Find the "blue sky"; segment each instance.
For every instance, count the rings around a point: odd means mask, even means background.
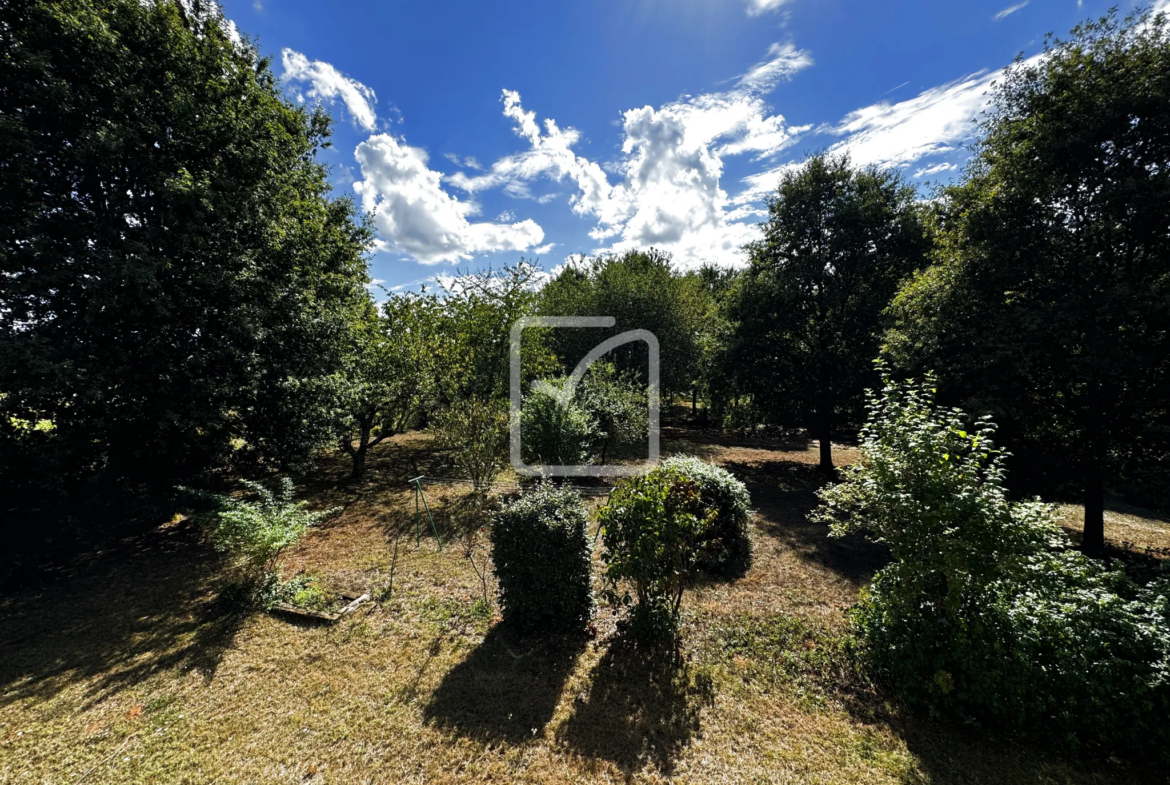
[[[314,2],[286,0],[225,0],[224,13],[270,57],[289,97],[324,104],[335,119],[334,146],[324,154],[337,192],[353,194],[373,217],[379,240],[371,261],[372,275],[387,288],[411,288],[452,272],[536,258],[550,271],[572,256],[651,246],[670,251],[678,267],[742,264],[741,245],[757,236],[765,199],[783,168],[821,149],[848,150],[856,163],[897,167],[926,193],[927,182],[945,182],[959,173],[989,84],[1018,52],[1030,57],[1040,51],[1046,31],[1063,34],[1080,21],[1102,15],[1115,0],[1001,0],[990,2],[815,0],[595,0],[591,2]],[[1121,1],[1121,13],[1142,4]]]

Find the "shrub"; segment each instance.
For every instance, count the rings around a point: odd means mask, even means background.
[[[508,434],[507,407],[498,401],[473,398],[459,402],[439,413],[434,424],[434,428],[440,447],[455,450],[454,458],[457,466],[472,482],[476,491],[489,489],[505,463]]]
[[[605,463],[609,452],[624,445],[645,444],[648,434],[648,388],[631,369],[620,373],[612,362],[600,361],[591,365],[581,380],[577,394],[580,405],[587,415],[595,424],[593,432],[593,449],[599,453],[599,461]]]
[[[578,494],[571,490],[543,484],[495,513],[491,530],[494,570],[498,582],[501,611],[504,619],[524,631],[551,631],[570,632],[582,629],[592,613],[589,548],[586,534],[588,514]]]
[[[319,577],[311,574],[301,574],[281,583],[273,592],[274,600],[281,600],[293,606],[307,610],[323,612],[334,602],[335,598],[321,583]]]
[[[590,444],[594,437],[594,424],[584,410],[574,401],[561,402],[545,392],[534,391],[524,399],[521,415],[521,443],[525,462],[531,464],[540,463],[550,465],[582,465],[588,463],[590,456]]]
[[[665,469],[677,471],[697,484],[704,509],[715,515],[711,525],[703,539],[703,553],[696,567],[702,572],[714,577],[741,577],[750,569],[752,554],[748,527],[751,499],[746,487],[730,471],[692,456],[674,456],[662,461],[661,466]]]
[[[858,529],[889,545],[894,562],[879,572],[852,612],[852,621],[866,643],[865,654],[878,673],[890,680],[904,699],[976,722],[1073,745],[1088,741],[1123,753],[1170,749],[1170,573],[1141,587],[1124,574],[1072,550],[1056,524],[1052,508],[1039,502],[1010,502],[1004,488],[1003,453],[993,445],[994,426],[984,422],[967,432],[962,411],[935,407],[930,379],[926,384],[895,384],[886,376],[881,396],[869,394],[870,421],[862,433],[862,461],[845,469],[843,482],[820,492],[823,504],[813,518],[830,523],[835,537]]]
[[[300,540],[308,529],[342,509],[334,508],[319,512],[310,512],[304,509],[307,502],[293,500],[294,483],[288,477],[280,479],[280,492],[276,495],[261,483],[245,480],[242,484],[256,496],[254,500],[216,494],[196,493],[199,497],[211,503],[214,511],[202,516],[209,539],[218,551],[230,554],[246,582],[259,584],[268,589],[277,578],[276,563],[283,552]]]
[[[637,603],[633,608],[632,631],[637,637],[652,639],[672,638],[676,635],[683,590],[703,554],[703,541],[713,516],[703,505],[698,484],[677,471],[659,467],[645,475],[628,478],[618,484],[607,503],[599,512],[599,521],[604,530],[607,587],[606,593],[611,601],[628,606],[633,601],[628,591],[618,591],[620,582],[627,581],[633,586]]]

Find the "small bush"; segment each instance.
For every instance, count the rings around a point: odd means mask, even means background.
[[[323,587],[318,576],[307,574],[301,574],[280,583],[274,593],[274,601],[283,601],[293,606],[307,610],[323,612],[327,610],[335,601],[334,595]]]
[[[869,395],[870,421],[862,433],[862,461],[845,469],[843,482],[820,492],[823,504],[813,518],[830,523],[834,536],[857,530],[889,545],[894,561],[878,573],[852,613],[853,624],[865,643],[865,655],[878,674],[891,681],[903,699],[975,722],[1072,746],[1085,743],[1120,752],[1168,755],[1170,730],[1170,573],[1139,586],[1121,572],[1070,549],[1050,506],[1035,502],[1011,502],[1004,487],[1003,453],[993,445],[994,426],[982,422],[968,432],[963,412],[935,407],[931,384],[896,384],[886,376],[881,396]]]
[[[245,480],[241,483],[256,497],[252,500],[181,488],[207,506],[210,510],[198,516],[213,546],[231,557],[242,589],[246,589],[253,600],[268,602],[277,598],[281,592],[276,564],[281,554],[289,547],[297,543],[309,528],[340,511],[340,507],[318,512],[308,512],[304,501],[293,501],[294,486],[290,478],[281,478],[279,493],[275,494],[261,483]]]
[[[508,420],[507,407],[504,403],[494,400],[473,399],[459,402],[439,413],[433,426],[439,445],[444,448],[454,450],[454,459],[457,466],[472,482],[476,491],[489,489],[505,464],[508,440]]]
[[[564,465],[584,465],[590,461],[590,445],[594,437],[594,424],[584,410],[574,400],[562,403],[549,394],[535,390],[524,399],[521,415],[521,442],[524,461],[529,464]]]
[[[491,530],[494,566],[503,618],[521,630],[571,632],[583,629],[592,612],[589,547],[587,537],[588,514],[579,496],[574,491],[543,484],[495,513]]]
[[[711,525],[703,539],[703,555],[696,566],[698,570],[712,577],[730,578],[744,576],[750,567],[752,555],[750,538],[748,533],[751,499],[746,487],[732,473],[721,467],[691,456],[673,456],[661,462],[664,469],[677,471],[697,484],[704,509],[715,515]]]
[[[604,530],[607,594],[611,601],[628,606],[633,601],[628,591],[618,590],[622,581],[633,585],[637,603],[633,608],[632,633],[642,639],[667,639],[676,637],[683,590],[703,555],[704,539],[714,515],[703,505],[698,484],[677,471],[659,467],[645,475],[628,478],[618,484],[607,503],[599,512],[599,521]]]

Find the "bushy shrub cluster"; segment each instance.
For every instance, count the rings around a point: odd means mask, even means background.
[[[881,395],[869,395],[870,422],[862,432],[862,461],[845,469],[842,483],[821,491],[823,503],[813,518],[829,523],[835,536],[859,530],[890,547],[894,562],[879,572],[852,613],[870,662],[910,702],[958,715],[965,720],[1070,744],[1089,743],[1122,752],[1168,753],[1170,738],[1170,574],[1138,586],[1123,573],[1070,549],[1049,505],[1009,501],[1004,486],[1003,453],[993,446],[994,425],[980,422],[968,432],[963,412],[936,407],[931,382],[898,384],[886,377]]]
[[[692,456],[673,456],[661,462],[660,466],[665,470],[676,471],[690,479],[698,486],[702,504],[714,517],[702,543],[702,554],[696,567],[711,577],[733,578],[743,576],[750,569],[752,553],[748,529],[751,501],[746,486],[726,469]]]
[[[677,631],[683,589],[703,556],[706,536],[715,516],[704,504],[698,483],[677,470],[659,467],[645,475],[630,477],[619,483],[598,515],[604,534],[607,587],[606,594],[613,603],[630,606],[635,596],[638,603],[632,609],[632,630],[638,638],[673,638]],[[634,588],[634,597],[619,587],[623,581]]]
[[[253,585],[259,596],[274,596],[271,591],[278,578],[276,563],[285,550],[299,541],[309,528],[340,511],[340,507],[318,512],[305,510],[306,502],[293,500],[294,487],[292,479],[281,477],[279,493],[274,493],[258,481],[242,480],[243,486],[255,496],[251,499],[188,490],[191,496],[201,501],[209,510],[198,516],[204,525],[208,538],[217,550],[229,555],[243,582]]]
[[[504,507],[494,515],[491,536],[494,566],[503,618],[521,630],[570,632],[582,629],[592,613],[589,543],[586,535],[588,515],[578,493],[543,483],[536,489]]]
[[[524,399],[521,412],[521,442],[524,461],[529,464],[562,465],[584,465],[590,461],[590,445],[595,436],[595,425],[585,410],[574,400],[561,401],[544,391],[534,391]]]

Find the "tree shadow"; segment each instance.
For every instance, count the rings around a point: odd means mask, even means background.
[[[559,739],[583,755],[612,761],[629,775],[651,761],[665,776],[671,774],[678,755],[700,731],[700,711],[713,700],[713,685],[709,678],[695,675],[675,647],[641,645],[622,629],[614,639],[594,670],[588,700],[575,699],[573,714],[558,731]]]
[[[0,706],[30,698],[48,700],[71,684],[86,683],[84,709],[138,682],[157,671],[171,668],[196,669],[209,681],[248,612],[238,604],[220,599],[207,580],[220,566],[218,556],[202,543],[197,528],[188,521],[161,527],[126,542],[88,564],[85,571],[57,581],[41,592],[21,591],[0,602],[0,627],[6,631],[0,643]]]
[[[518,744],[537,736],[552,718],[566,681],[585,645],[585,637],[521,638],[504,623],[492,628],[484,639],[468,657],[448,672],[424,709],[424,718],[427,723],[485,743],[504,742]]]
[[[810,521],[808,516],[819,504],[815,491],[831,481],[815,465],[783,460],[747,463],[729,462],[723,465],[746,484],[756,511],[755,523],[762,533],[775,538],[789,547],[802,559],[821,565],[858,586],[868,582],[875,572],[889,563],[890,557],[887,546],[869,541],[856,533],[842,538],[829,538],[828,526]]]

